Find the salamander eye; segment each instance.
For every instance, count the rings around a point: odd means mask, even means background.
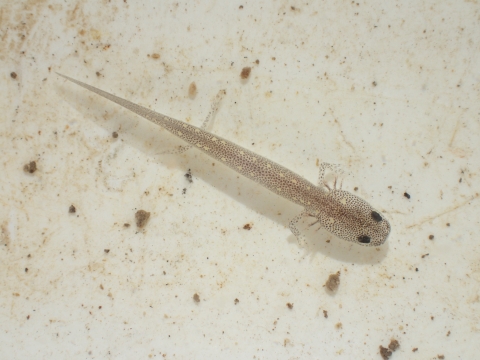
[[[357,239],[360,243],[365,244],[366,244],[370,243],[371,239],[370,237],[365,235],[362,235],[357,238]]]
[[[371,212],[371,217],[377,222],[379,222],[383,220],[381,216],[378,212],[374,211]]]

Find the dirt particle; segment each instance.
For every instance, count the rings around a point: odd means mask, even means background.
[[[239,8],[241,10],[244,8],[243,5],[240,5]]]
[[[29,269],[27,268],[25,268],[25,273],[27,273]]]
[[[418,348],[416,347],[412,349],[412,352],[417,352],[418,350]]]
[[[389,349],[393,352],[397,350],[400,346],[399,342],[395,339],[391,339],[391,341],[389,345],[388,346]]]
[[[151,213],[144,210],[140,210],[136,212],[135,216],[136,224],[138,228],[143,228],[146,224],[147,223]]]
[[[187,173],[184,175],[187,179],[189,183],[193,183],[193,179],[191,171],[191,169],[188,169]]]
[[[160,54],[156,53],[154,53],[150,56],[154,59],[159,59],[160,58]]]
[[[376,87],[377,86],[377,82],[375,81],[373,81],[372,84],[372,86]]]
[[[444,360],[445,358],[446,357],[442,354],[440,354],[438,355],[437,356],[439,360]]]
[[[101,286],[99,286],[101,290],[104,290],[104,288],[102,284],[99,285]]]
[[[244,225],[243,228],[243,229],[247,230],[251,230],[252,228],[252,224],[248,223]]]
[[[429,240],[433,240],[434,239],[434,235],[429,235]]]
[[[27,318],[28,321],[30,319],[30,315],[28,315]]]
[[[104,252],[108,254],[110,251],[110,249],[104,249]]]
[[[114,131],[113,133],[112,131],[112,137],[116,139],[117,137],[118,139],[118,133]]]
[[[239,299],[237,298],[235,298],[234,303],[236,306],[239,302]]]
[[[335,292],[338,288],[340,284],[340,272],[335,273],[337,274],[330,274],[328,279],[326,283],[325,284],[326,288],[332,292]]]
[[[410,194],[409,194],[406,192],[404,192],[404,197],[407,197],[405,198],[410,199],[411,198]]]
[[[11,72],[10,75],[12,79],[16,79],[17,78],[17,74],[15,72]]]
[[[328,318],[328,311],[327,310],[323,310],[324,318]]]
[[[197,93],[197,87],[195,82],[192,82],[189,86],[188,93],[191,98],[195,97]]]
[[[34,161],[30,161],[29,163],[24,165],[23,169],[26,173],[27,172],[31,174],[34,173],[37,169],[36,162]]]
[[[260,62],[258,58],[255,62],[255,64],[259,65]]]
[[[198,294],[196,292],[193,296],[193,299],[196,303],[200,302],[200,298]]]
[[[340,323],[335,324],[335,328],[338,330],[342,329],[343,328],[343,324],[339,322]]]
[[[240,75],[241,79],[248,79],[250,75],[251,71],[251,67],[244,67],[242,70]]]
[[[426,257],[427,256],[429,256],[429,253],[425,253],[427,254],[423,254],[421,257],[422,259]]]
[[[450,336],[451,332],[452,331],[448,331],[446,335],[447,337]]]
[[[101,75],[101,74],[98,70],[96,73],[97,78],[98,77],[102,76]]]
[[[130,224],[128,223],[124,223],[123,227],[128,228],[130,227]]]
[[[76,212],[76,209],[74,205],[70,205],[69,209],[69,213],[73,213],[72,214]]]
[[[288,303],[286,304],[289,309],[293,309],[293,303]]]
[[[381,354],[382,359],[387,360],[391,357],[392,353],[389,349],[384,347],[380,345],[379,347],[380,351],[380,356]]]

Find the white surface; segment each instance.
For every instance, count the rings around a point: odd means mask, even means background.
[[[393,359],[475,359],[480,349],[480,256],[479,245],[480,97],[479,2],[335,2],[162,2],[139,5],[132,1],[31,2],[3,2],[1,13],[1,148],[0,351],[5,359],[46,358],[129,359],[133,358],[380,359],[379,345],[386,346],[393,337],[401,343]],[[200,125],[218,89],[228,90],[211,131],[272,159],[315,182],[320,161],[339,163],[351,174],[344,182],[344,189],[356,192],[388,216],[393,230],[388,242],[380,248],[365,248],[339,241],[323,231],[308,231],[308,244],[300,247],[286,225],[301,210],[192,149],[181,156],[159,154],[179,141],[123,109],[54,75],[55,70],[182,120]],[[323,286],[329,274],[341,271],[341,284],[336,294],[329,294]],[[140,208],[152,213],[148,225],[140,232],[134,224],[134,213]],[[32,175],[22,172],[23,165],[34,159],[39,169]],[[251,78],[242,81],[239,74],[244,66],[252,66]],[[188,98],[188,85],[195,80],[199,95]],[[190,167],[194,182],[189,184],[184,175]],[[76,214],[68,214],[69,205],[75,204]]]

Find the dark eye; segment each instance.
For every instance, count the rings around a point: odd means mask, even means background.
[[[374,211],[371,212],[371,217],[377,222],[378,222],[382,221],[382,217],[381,216],[378,212]]]
[[[361,236],[359,236],[357,240],[361,243],[366,244],[370,243],[371,239],[369,236],[363,235]]]

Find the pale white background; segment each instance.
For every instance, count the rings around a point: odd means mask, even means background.
[[[2,1],[0,13],[1,108],[0,217],[0,358],[5,359],[77,358],[82,359],[212,359],[380,359],[379,347],[397,338],[401,346],[391,359],[475,359],[480,349],[479,173],[480,169],[480,5],[478,1],[310,1],[230,1],[146,2],[116,1]],[[162,151],[180,143],[168,134],[125,110],[55,75],[55,70],[194,125],[201,124],[217,91],[227,90],[211,131],[276,161],[315,182],[320,161],[340,163],[349,174],[342,186],[369,201],[389,218],[393,230],[386,244],[379,248],[360,247],[335,238],[323,231],[307,230],[307,243],[300,246],[288,229],[289,220],[302,210],[192,149],[183,155],[161,155]],[[341,284],[335,295],[323,287],[329,274],[341,271]],[[138,230],[133,215],[141,208],[152,213],[146,228]],[[39,169],[32,175],[23,172],[23,165],[34,159]],[[253,68],[249,79],[241,81],[240,72],[245,65]],[[199,92],[194,98],[188,96],[188,87],[194,80]],[[183,176],[191,168],[193,184]],[[67,212],[73,203],[76,214]]]

